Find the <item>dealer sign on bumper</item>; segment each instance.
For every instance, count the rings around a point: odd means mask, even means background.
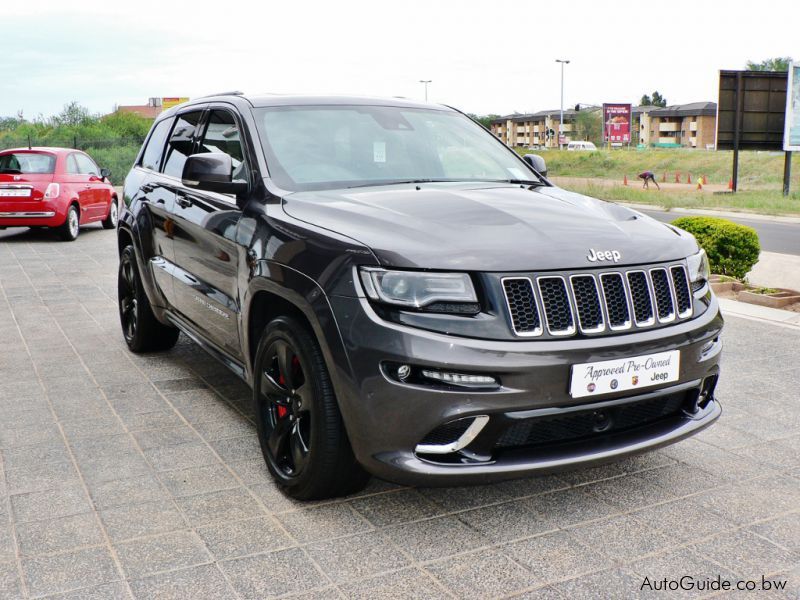
[[[676,350],[662,353],[598,362],[573,365],[570,386],[570,395],[574,398],[584,397],[649,387],[677,381],[679,377],[680,367],[680,352]]]

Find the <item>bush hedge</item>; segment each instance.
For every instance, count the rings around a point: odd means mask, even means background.
[[[731,276],[740,279],[744,279],[746,275],[758,261],[760,250],[760,245],[757,233],[753,228],[738,224],[723,218],[699,217],[682,217],[672,222],[673,225],[694,235],[699,245],[705,250],[708,255],[712,273]]]

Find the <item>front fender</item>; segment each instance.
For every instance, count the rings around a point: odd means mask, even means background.
[[[253,348],[258,343],[258,339],[251,339],[250,325],[252,318],[253,300],[259,292],[267,292],[281,298],[301,311],[310,325],[322,351],[342,413],[345,425],[350,421],[346,412],[348,406],[353,406],[352,402],[341,402],[344,396],[352,397],[356,389],[353,377],[353,371],[335,318],[328,297],[317,282],[297,270],[269,260],[259,260],[255,266],[253,275],[243,298],[242,325],[243,349]],[[253,353],[246,351],[246,367],[248,382],[253,385]]]

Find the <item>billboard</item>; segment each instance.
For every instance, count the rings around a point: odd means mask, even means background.
[[[783,146],[784,151],[800,151],[800,63],[790,63],[787,85],[785,123]]]
[[[717,123],[717,150],[731,150],[738,146],[739,150],[783,150],[786,104],[787,76],[786,72],[734,71],[720,71]]]
[[[631,104],[613,104],[603,103],[603,110],[604,134],[604,141],[612,143],[629,143],[631,140]]]
[[[163,110],[167,110],[179,104],[186,102],[191,98],[188,97],[161,97],[162,106]]]

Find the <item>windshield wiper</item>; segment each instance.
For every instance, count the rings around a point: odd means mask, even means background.
[[[372,182],[349,186],[345,189],[361,188],[366,187],[392,185],[407,184],[426,183],[445,182],[453,180],[422,179],[411,179],[407,180],[400,180],[378,181]]]

